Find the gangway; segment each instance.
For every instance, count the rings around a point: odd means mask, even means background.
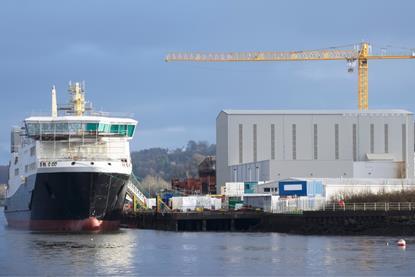
[[[134,174],[131,174],[130,181],[129,179],[127,192],[131,197],[132,195],[133,202],[133,206],[134,212],[137,208],[137,203],[140,209],[148,209],[148,199],[145,195],[145,194],[140,191],[139,186],[140,188],[140,183]]]
[[[132,173],[129,181],[128,184],[127,194],[128,194],[132,197],[133,201],[133,211],[136,211],[138,209],[145,210],[147,209],[151,209],[149,201],[149,198],[145,196],[145,194],[138,188],[142,187],[140,182],[134,174]],[[157,212],[161,212],[162,213],[171,211],[170,207],[163,201],[159,194],[157,194],[156,200],[156,204]]]

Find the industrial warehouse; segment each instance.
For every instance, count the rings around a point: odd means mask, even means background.
[[[414,134],[413,113],[404,110],[328,111],[284,110],[224,110],[219,113],[216,124],[217,140],[217,182],[218,188],[228,182],[256,182],[273,180],[278,181],[293,177],[312,178],[371,179],[371,183],[375,182],[384,183],[385,179],[409,179],[414,177]]]

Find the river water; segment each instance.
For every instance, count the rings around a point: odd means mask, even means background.
[[[294,275],[415,275],[415,238],[406,238],[408,243],[406,249],[398,248],[394,242],[399,238],[381,237],[302,236],[273,233],[213,233],[171,232],[129,229],[122,229],[116,233],[98,234],[66,234],[44,233],[8,229],[2,210],[0,210],[0,275],[146,275]]]

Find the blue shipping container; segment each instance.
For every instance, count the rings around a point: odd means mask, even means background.
[[[306,181],[296,180],[288,180],[284,181],[279,181],[279,195],[282,196],[307,196],[307,183]]]
[[[164,195],[162,195],[162,201],[165,203],[169,203],[169,199],[173,197],[173,193],[164,193]]]
[[[311,180],[307,181],[307,196],[314,196],[318,195],[323,196],[324,194],[323,183],[322,181],[314,180]]]

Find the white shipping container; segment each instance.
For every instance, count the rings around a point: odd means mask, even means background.
[[[147,198],[147,204],[146,202],[147,208],[152,209],[154,207],[156,207],[156,198]]]
[[[244,193],[244,183],[242,182],[229,182],[225,183],[224,195],[229,196],[242,196]]]
[[[222,200],[217,198],[210,198],[211,200],[211,209],[216,210],[220,210],[222,207]]]
[[[182,201],[183,203],[182,197],[172,197],[171,199],[172,209],[175,210],[181,210],[182,206],[183,206]]]
[[[189,211],[193,211],[197,208],[200,208],[217,210],[221,209],[222,205],[221,199],[213,198],[209,196],[189,196],[185,197],[173,197],[171,198],[172,204],[172,209],[175,210],[179,210],[183,212]]]
[[[181,209],[182,211],[186,211],[190,210],[191,211],[196,209],[197,203],[197,199],[193,196],[189,196],[191,197],[183,197],[182,200],[182,205]]]
[[[196,197],[196,206],[202,208],[210,208],[210,196],[209,198],[205,196],[198,196],[200,197]]]

